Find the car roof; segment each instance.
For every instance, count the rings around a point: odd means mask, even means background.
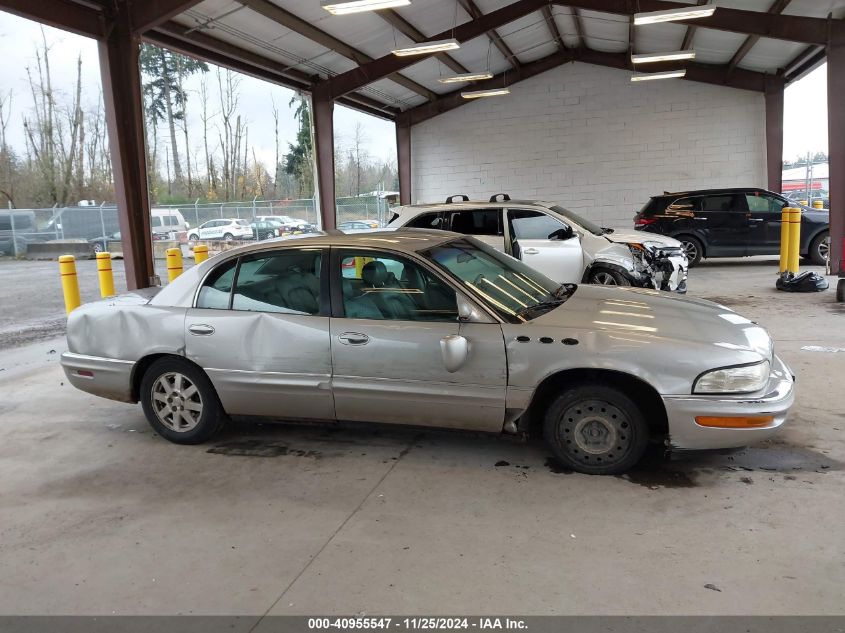
[[[325,247],[329,246],[344,247],[379,247],[413,253],[428,249],[453,239],[466,237],[457,233],[433,230],[400,228],[377,230],[359,233],[347,234],[334,230],[303,235],[271,239],[254,244],[249,244],[225,251],[227,255],[246,254],[258,251],[278,249],[289,247]]]
[[[757,187],[741,187],[737,188],[719,188],[671,192],[664,191],[662,194],[652,196],[652,198],[678,197],[681,196],[696,196],[729,193],[762,192],[774,195],[781,195],[763,188]]]

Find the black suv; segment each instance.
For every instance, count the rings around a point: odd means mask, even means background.
[[[810,208],[791,201],[781,195],[763,189],[749,188],[733,188],[666,193],[651,198],[634,218],[635,229],[673,237],[682,242],[691,267],[695,265],[703,258],[761,255],[774,255],[780,253],[781,213],[784,206],[800,208],[802,212],[801,237],[801,253],[815,264],[824,265],[829,253],[829,211]]]

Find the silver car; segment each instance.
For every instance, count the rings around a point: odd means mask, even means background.
[[[793,400],[793,376],[775,353],[767,331],[721,305],[647,289],[558,284],[517,260],[473,238],[447,232],[404,229],[346,235],[335,233],[248,245],[221,254],[189,270],[165,288],[135,292],[79,307],[68,316],[68,350],[61,358],[70,383],[87,392],[124,402],[139,402],[155,432],[176,443],[192,444],[209,440],[231,414],[331,421],[360,421],[515,433],[540,430],[557,458],[567,467],[590,474],[619,474],[639,462],[650,440],[664,442],[673,450],[738,447],[771,436],[783,424]]]

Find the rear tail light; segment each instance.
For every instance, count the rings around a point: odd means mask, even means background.
[[[654,218],[636,217],[634,222],[635,226],[644,226],[654,224],[658,221]]]

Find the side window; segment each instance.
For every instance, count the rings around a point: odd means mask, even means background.
[[[438,212],[434,212],[430,213],[425,213],[418,216],[409,222],[406,226],[410,228],[443,229],[444,218],[442,213]]]
[[[238,310],[308,315],[315,315],[320,313],[321,282],[320,284],[321,254],[320,249],[286,249],[270,253],[261,253],[242,258],[233,293],[232,309]]]
[[[470,235],[503,236],[501,217],[501,211],[498,209],[490,209],[488,210],[471,210],[451,212],[445,212],[450,218],[450,230],[454,232]]]
[[[786,202],[783,200],[762,192],[753,192],[745,195],[749,211],[753,212],[772,213],[780,214]]]
[[[549,239],[550,235],[562,229],[566,230],[567,226],[563,222],[544,213],[538,211],[528,210],[508,210],[508,218],[511,229],[512,238],[517,240],[538,239]]]
[[[385,253],[342,251],[340,263],[344,315],[349,318],[414,321],[456,321],[458,317],[456,295],[453,288],[422,266],[406,258]]]
[[[697,200],[693,198],[684,198],[673,201],[666,209],[666,214],[681,217],[692,217],[697,209],[698,210],[696,206]]]
[[[237,258],[234,258],[220,265],[208,275],[200,291],[196,304],[196,308],[217,309],[228,309],[231,295],[231,291],[237,263]]]
[[[738,196],[727,194],[723,195],[702,196],[700,204],[702,212],[721,212],[746,211],[739,202]]]
[[[162,216],[163,221],[164,225],[169,226],[176,226],[178,223],[176,216],[168,215],[166,216]]]

